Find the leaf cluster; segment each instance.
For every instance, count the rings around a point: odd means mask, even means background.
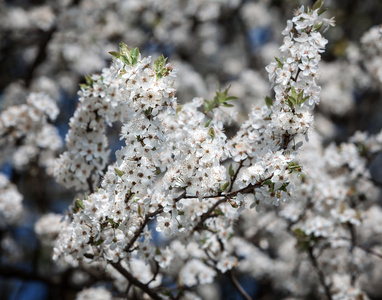
[[[228,101],[239,99],[237,97],[233,96],[228,96],[228,92],[230,88],[230,86],[227,88],[222,92],[219,84],[219,88],[213,100],[205,100],[204,107],[204,113],[207,113],[220,106],[229,107],[233,107],[233,105],[228,103]]]
[[[112,56],[116,58],[121,60],[124,64],[129,65],[137,65],[140,52],[139,54],[139,49],[136,47],[130,50],[128,46],[122,42],[119,44],[120,50],[120,52],[112,51],[108,53],[112,55]]]
[[[162,55],[157,58],[154,63],[154,68],[156,75],[156,80],[169,75],[169,74],[172,69],[170,66],[166,66],[166,63],[168,58],[165,58],[162,53]]]
[[[300,106],[310,97],[308,96],[303,97],[304,91],[302,89],[300,93],[297,93],[296,89],[292,86],[291,89],[291,95],[287,97],[289,98],[287,99],[289,107],[292,109],[296,106]]]

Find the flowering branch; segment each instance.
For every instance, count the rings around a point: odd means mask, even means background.
[[[234,234],[234,224],[249,206],[259,210],[291,200],[296,188],[291,183],[295,174],[301,174],[302,168],[296,157],[301,142],[296,145],[291,143],[298,134],[306,135],[313,122],[311,111],[319,99],[319,88],[315,81],[318,61],[327,41],[320,34],[317,26],[320,7],[305,13],[302,7],[283,32],[285,39],[282,48],[283,56],[267,67],[270,80],[275,86],[275,100],[268,98],[262,109],[254,109],[235,137],[227,139],[222,121],[218,117],[220,106],[232,107],[228,102],[237,98],[228,95],[228,90],[219,90],[212,101],[196,98],[191,102],[178,107],[173,86],[175,71],[162,54],[151,64],[151,58],[142,58],[137,47],[132,49],[121,42],[119,52],[109,52],[113,57],[112,65],[101,74],[86,77],[86,84],[81,86],[80,103],[71,121],[67,139],[68,150],[57,160],[56,173],[57,179],[67,186],[90,191],[83,199],[76,199],[66,227],[62,230],[54,250],[56,260],[71,256],[78,259],[105,260],[131,283],[156,300],[161,298],[150,286],[161,280],[161,273],[170,272],[171,261],[181,261],[183,265],[177,279],[179,287],[212,282],[216,272],[227,273],[235,286],[245,298],[250,299],[231,272],[238,263],[237,256],[232,254],[231,238]],[[117,160],[102,173],[108,163],[106,125],[116,121],[122,121],[121,139],[126,143],[116,154]],[[156,267],[154,273],[150,270],[146,280],[138,280],[132,266],[123,266],[133,259]],[[173,239],[166,247],[154,246],[148,224],[156,220],[156,230]],[[195,244],[204,249],[200,257],[186,251],[176,254],[176,237],[182,237],[185,246]],[[252,204],[245,200],[246,194],[255,196]],[[187,278],[190,268],[194,268],[195,277]],[[102,174],[101,188],[93,188]],[[215,266],[208,265],[203,257],[213,261]],[[222,163],[233,161],[228,170]],[[199,110],[203,105],[204,113]]]

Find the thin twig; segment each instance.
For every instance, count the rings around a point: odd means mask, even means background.
[[[313,253],[313,247],[309,247],[308,251],[309,257],[318,275],[320,282],[323,287],[328,300],[332,300],[332,297],[329,286],[326,284],[325,280],[325,276],[321,269],[319,267],[316,258]]]
[[[243,288],[240,284],[239,282],[233,273],[233,270],[231,270],[226,273],[228,274],[230,279],[234,285],[243,297],[247,300],[252,300],[252,299]]]
[[[137,279],[129,272],[118,262],[109,261],[110,264],[122,275],[132,284],[136,286],[149,295],[152,299],[157,300],[164,300],[158,294],[148,287],[148,285],[143,283]]]

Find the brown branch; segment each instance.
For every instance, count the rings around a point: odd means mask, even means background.
[[[107,260],[107,262],[111,265],[122,275],[129,281],[129,283],[136,286],[149,295],[153,299],[158,300],[162,300],[162,298],[156,293],[151,289],[148,286],[148,284],[145,284],[136,278],[119,263],[121,262],[114,262],[111,260]],[[89,259],[94,259],[94,255],[89,253],[85,253],[84,256],[85,257]]]
[[[239,282],[233,273],[233,270],[231,270],[227,272],[227,274],[232,282],[236,288],[240,293],[246,300],[252,300],[252,299],[243,288],[240,284]]]
[[[238,168],[234,174],[234,176],[233,176],[231,181],[231,185],[229,189],[229,192],[231,192],[233,188],[234,183],[236,180],[239,172],[243,165],[244,161],[245,160],[241,160],[240,163],[239,167]]]
[[[349,222],[348,221],[348,225],[351,236],[351,244],[350,251],[352,263],[354,263],[354,249],[357,243],[356,237],[356,233],[354,225]],[[356,273],[354,269],[355,268],[352,268],[351,273],[351,284],[354,285],[356,280]]]
[[[332,300],[332,296],[330,291],[330,287],[326,284],[325,280],[325,276],[319,266],[316,258],[313,253],[313,247],[310,246],[308,250],[309,257],[318,275],[320,282],[324,289],[325,293],[326,296],[328,300]]]
[[[207,212],[202,215],[201,218],[198,223],[194,226],[193,231],[197,230],[199,228],[203,228],[203,223],[209,218],[211,213],[221,204],[225,202],[229,198],[225,197],[224,198],[219,200],[213,205],[209,208]]]
[[[355,245],[356,247],[361,249],[367,253],[371,254],[381,259],[382,259],[382,254],[380,254],[369,248],[361,245]]]
[[[157,300],[163,300],[163,298],[158,295],[158,294],[148,287],[148,284],[143,283],[137,279],[129,272],[118,262],[117,263],[110,261],[108,262],[122,275],[132,284],[136,286],[149,295],[152,299]]]
[[[155,212],[147,214],[145,217],[143,222],[137,230],[134,235],[125,248],[125,252],[126,250],[128,252],[135,242],[139,237],[143,231],[145,227],[151,218],[163,212],[163,208],[162,207],[158,209]]]

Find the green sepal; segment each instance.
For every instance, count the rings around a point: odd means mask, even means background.
[[[270,180],[272,179],[268,179],[264,181],[263,184],[264,185],[270,185],[274,183]]]
[[[95,241],[94,245],[95,244],[97,246],[101,245],[104,241],[104,239],[100,238],[99,240]]]
[[[144,111],[145,116],[147,116],[147,117],[151,115],[152,113],[152,107],[150,107]]]
[[[210,127],[209,132],[208,130],[208,134],[213,140],[216,136],[215,131],[213,127]]]
[[[211,118],[210,120],[208,120],[204,126],[207,127],[209,126],[212,120]]]
[[[278,66],[279,68],[283,68],[284,63],[277,57],[275,57],[276,62],[277,60]]]
[[[284,183],[279,189],[279,190],[285,191],[283,192],[287,192],[287,189],[286,188],[289,184],[289,182]]]
[[[160,168],[158,167],[156,167],[155,174],[155,175],[159,175],[161,172]]]
[[[122,177],[125,173],[125,172],[120,170],[116,168],[114,168],[114,170],[117,176],[118,175],[120,177]]]

